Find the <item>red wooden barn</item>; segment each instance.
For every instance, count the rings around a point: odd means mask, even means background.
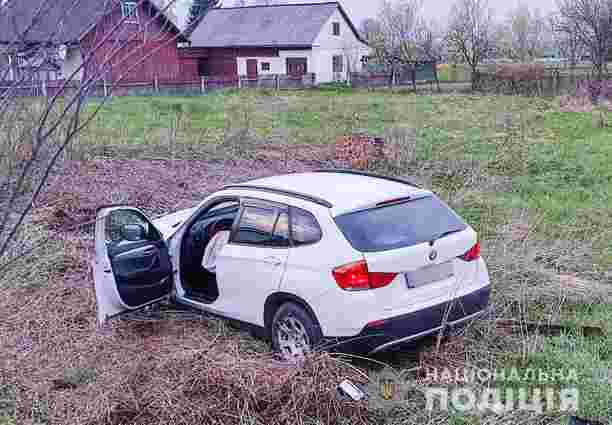
[[[30,51],[39,53],[43,49],[57,65],[59,78],[71,78],[85,80],[92,78],[109,82],[177,82],[198,79],[197,72],[191,74],[182,69],[178,51],[178,43],[188,41],[170,17],[153,2],[149,0],[58,0],[43,2],[44,10],[40,11],[41,0],[20,0],[16,2],[10,2],[0,15],[0,52],[4,51],[12,68],[10,74],[14,80],[19,78],[19,58]],[[27,29],[33,23],[32,29]]]

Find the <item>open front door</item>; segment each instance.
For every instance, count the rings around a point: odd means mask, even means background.
[[[95,231],[95,257],[94,272],[95,288],[98,311],[98,323],[102,324],[110,318],[124,312],[136,310],[167,297],[172,291],[172,266],[167,245],[160,233],[140,210],[128,207],[109,207],[98,210]]]

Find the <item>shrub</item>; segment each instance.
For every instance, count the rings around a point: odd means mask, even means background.
[[[495,76],[496,74],[496,79],[503,81],[539,81],[545,78],[545,67],[540,64],[504,64],[496,67]]]
[[[504,64],[496,67],[494,77],[498,91],[502,90],[518,95],[530,95],[539,93],[541,81],[545,78],[545,67],[540,64]]]
[[[612,102],[612,80],[605,80],[601,81],[595,80],[583,80],[578,82],[577,87],[576,93],[576,97],[589,97],[593,103],[598,103],[601,99],[605,99]]]

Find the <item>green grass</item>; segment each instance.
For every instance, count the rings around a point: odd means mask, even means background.
[[[508,374],[514,368],[521,380],[499,381],[495,385],[505,389],[510,387],[516,389],[524,388],[531,390],[538,388],[544,391],[549,387],[556,390],[567,389],[577,389],[579,395],[578,416],[590,419],[608,421],[612,419],[612,382],[609,377],[612,372],[611,343],[609,339],[588,338],[572,333],[556,337],[549,337],[544,339],[543,346],[539,351],[530,353],[523,359],[510,358],[500,359],[499,365],[503,365]],[[610,316],[611,306],[605,306],[606,316]]]

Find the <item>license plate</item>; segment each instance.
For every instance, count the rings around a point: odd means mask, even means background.
[[[454,276],[454,271],[453,262],[451,261],[442,264],[425,267],[415,271],[403,273],[406,285],[409,289],[417,288],[431,283],[441,281],[450,278]]]

